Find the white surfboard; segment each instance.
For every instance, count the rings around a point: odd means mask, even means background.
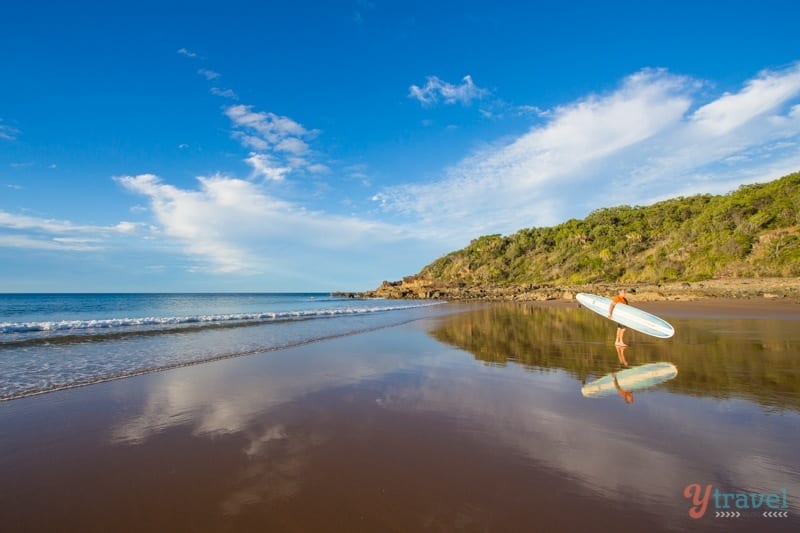
[[[674,329],[669,323],[654,315],[626,304],[618,303],[614,308],[611,320],[640,332],[660,338],[671,338],[674,334]],[[608,319],[608,313],[611,303],[611,299],[604,297],[586,293],[579,293],[576,297],[577,301],[587,308]]]
[[[677,376],[677,368],[672,363],[664,362],[646,364],[628,369],[622,370],[616,373],[617,383],[622,390],[633,391],[656,386]],[[583,386],[581,390],[582,395],[586,397],[600,397],[613,395],[617,392],[613,375],[609,374]]]

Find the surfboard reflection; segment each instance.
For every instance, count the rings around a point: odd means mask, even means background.
[[[587,383],[582,387],[581,392],[584,397],[594,398],[611,396],[618,394],[628,403],[633,403],[633,392],[639,390],[650,388],[677,377],[678,369],[674,364],[667,362],[656,362],[637,366],[610,373],[594,381]],[[624,359],[624,352],[620,357]]]

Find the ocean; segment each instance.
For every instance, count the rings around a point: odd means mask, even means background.
[[[399,301],[332,297],[326,293],[204,293],[200,294],[0,294],[0,401],[212,360],[259,353],[400,324],[435,314],[438,306],[437,302],[411,300]]]

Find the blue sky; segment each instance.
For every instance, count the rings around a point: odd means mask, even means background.
[[[35,1],[0,7],[0,291],[249,291],[362,290],[416,272],[427,263],[481,235],[556,224],[614,204],[643,205],[678,195],[727,192],[745,183],[767,181],[800,169],[800,8],[794,2],[406,2],[371,0],[315,2],[295,1],[250,4],[239,2],[48,3]]]

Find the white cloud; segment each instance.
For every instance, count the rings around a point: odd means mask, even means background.
[[[142,228],[141,224],[123,221],[113,226],[81,225],[67,221],[42,218],[10,213],[0,210],[0,247],[70,251],[93,251],[105,248],[111,238],[135,235]]]
[[[265,112],[253,112],[252,106],[239,104],[228,107],[225,111],[226,115],[232,120],[235,126],[259,134],[263,139],[271,144],[275,144],[286,138],[307,136],[311,133],[300,124],[287,117]]]
[[[120,233],[125,234],[130,234],[135,233],[141,228],[141,224],[123,221],[113,227],[114,230]]]
[[[67,221],[13,214],[0,210],[0,228],[20,230],[36,230],[54,234],[73,233],[77,232],[84,233],[92,233],[105,234],[118,232],[121,228],[125,228],[123,232],[129,232],[136,224],[128,222],[122,222],[117,225],[113,226],[80,225]]]
[[[187,57],[193,58],[197,56],[197,54],[185,48],[181,48],[177,50],[177,54],[183,55]]]
[[[756,78],[747,82],[743,90],[734,94],[726,94],[714,101],[701,107],[692,115],[691,120],[700,130],[715,136],[727,134],[736,128],[748,123],[757,117],[773,110],[790,99],[796,97],[800,89],[800,63],[784,71],[764,71]]]
[[[272,181],[281,181],[294,170],[305,170],[312,173],[318,173],[327,167],[323,164],[312,160],[311,149],[307,141],[315,137],[320,132],[305,128],[302,124],[288,117],[269,112],[256,112],[251,105],[235,104],[224,108],[224,112],[233,124],[232,136],[251,152],[243,161],[253,169],[252,177],[259,177]],[[217,87],[210,87],[211,94],[231,100],[238,100],[238,95],[231,89],[224,89]],[[220,77],[219,73],[206,68],[200,68],[197,72],[211,82]],[[196,55],[182,48],[179,53],[192,56]],[[181,149],[189,145],[180,145]]]
[[[310,172],[316,174],[328,173],[332,170],[328,166],[320,163],[316,163],[308,166],[307,169]]]
[[[265,151],[270,149],[270,145],[268,142],[257,136],[252,135],[248,135],[242,132],[234,132],[234,137],[241,143],[243,147],[257,150],[261,151]]]
[[[475,85],[470,75],[466,75],[462,80],[461,85],[454,85],[444,81],[435,76],[428,77],[424,87],[420,87],[416,85],[411,85],[409,89],[409,97],[414,98],[424,105],[428,105],[436,103],[441,100],[447,104],[451,104],[460,103],[464,105],[470,104],[473,100],[480,99],[488,95],[489,91]]]
[[[287,153],[285,156],[286,163],[291,167],[296,168],[303,168],[308,170],[309,163],[307,159],[302,156]]]
[[[541,108],[537,106],[529,105],[521,105],[513,108],[517,115],[526,116],[531,115],[529,116],[545,117],[549,115],[550,111]]]
[[[216,87],[212,87],[210,90],[211,94],[225,98],[233,100],[238,100],[238,95],[231,89],[223,89]]]
[[[54,238],[47,238],[35,237],[24,235],[9,235],[0,233],[0,248],[8,248],[31,249],[53,251],[61,251],[84,252],[101,250],[104,247],[85,241]]]
[[[265,154],[251,153],[249,157],[245,160],[253,169],[254,175],[261,177],[267,180],[280,181],[284,179],[284,176],[292,170],[290,167],[283,167],[277,166],[271,157]]]
[[[183,244],[185,252],[207,265],[212,271],[222,273],[236,272],[251,273],[270,271],[276,269],[317,271],[325,265],[303,263],[306,255],[317,260],[327,254],[338,255],[345,251],[369,250],[375,245],[393,242],[410,237],[404,230],[385,224],[357,218],[310,211],[296,204],[272,197],[260,186],[250,181],[220,176],[198,178],[199,190],[186,190],[164,183],[158,176],[148,174],[115,178],[126,189],[149,198],[152,211],[165,236]],[[294,250],[298,257],[284,258],[286,248]]]
[[[533,105],[513,105],[501,99],[492,99],[490,100],[481,102],[481,106],[479,112],[484,118],[495,120],[510,117],[521,117],[537,119],[548,117],[553,112]]]
[[[255,112],[250,105],[236,104],[226,108],[225,113],[232,121],[235,129],[233,135],[243,146],[254,151],[244,162],[254,168],[255,174],[271,180],[279,180],[284,178],[286,174],[296,169],[303,169],[311,171],[310,167],[320,164],[309,161],[305,158],[312,151],[305,139],[311,139],[319,133],[315,130],[309,130],[291,118],[267,112]]]
[[[275,146],[276,150],[298,155],[303,154],[309,151],[308,145],[303,141],[295,137],[291,137],[279,141]]]
[[[0,139],[11,141],[14,141],[21,132],[17,129],[12,127],[1,123],[4,119],[0,118]]]
[[[773,179],[800,168],[800,113],[797,102],[800,92],[800,64],[780,71],[763,72],[736,93],[724,95],[710,102],[700,102],[697,95],[701,82],[660,69],[646,69],[629,76],[611,93],[589,96],[551,111],[543,124],[510,141],[481,149],[448,169],[434,182],[401,185],[384,189],[373,197],[386,211],[408,216],[412,223],[432,237],[456,244],[485,233],[508,233],[524,227],[554,224],[603,206],[648,203],[660,198],[699,191],[724,192],[748,181]],[[743,166],[732,166],[737,156],[746,156],[753,161]]]
[[[197,72],[208,80],[210,81],[218,78],[222,75],[212,70],[204,68],[200,68]]]
[[[287,180],[297,170],[300,177],[332,171],[317,160],[309,144],[317,132],[290,118],[239,104],[223,107],[233,126],[233,136],[249,150],[243,161],[253,170],[246,180],[217,175],[198,179],[197,188],[179,188],[153,175],[128,176],[117,179],[128,190],[146,197],[155,228],[125,222],[107,227],[87,226],[0,212],[0,245],[74,250],[107,245],[110,238],[151,238],[193,257],[195,271],[261,273],[288,286],[287,280],[318,280],[334,268],[347,271],[348,280],[357,279],[359,267],[367,284],[369,276],[392,277],[414,272],[432,258],[481,234],[514,231],[524,227],[554,224],[603,206],[646,203],[667,197],[698,192],[725,192],[740,184],[777,177],[800,168],[800,85],[797,65],[778,71],[764,72],[728,94],[709,99],[700,81],[650,68],[627,77],[612,91],[588,96],[550,110],[541,122],[520,136],[478,149],[428,183],[410,183],[371,192],[381,220],[308,210],[299,201],[286,201],[266,191],[277,191],[311,203],[315,193]],[[370,186],[366,165],[344,167],[341,180],[357,179]],[[316,190],[331,186],[314,176]],[[325,209],[343,209],[338,201]]]

